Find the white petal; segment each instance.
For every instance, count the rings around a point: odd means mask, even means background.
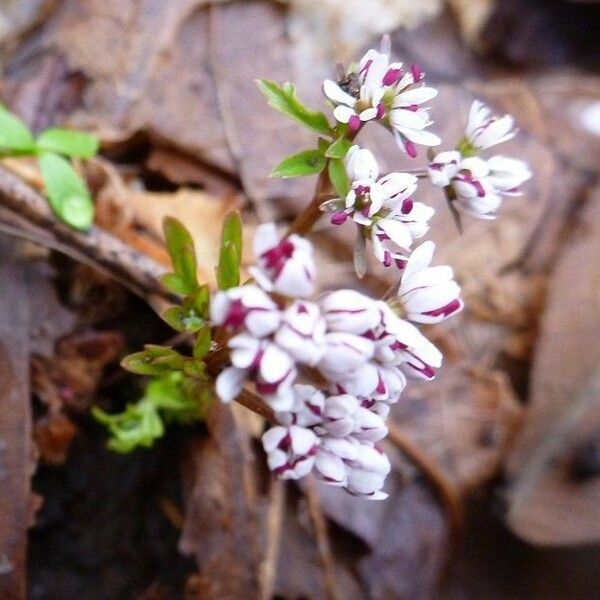
[[[356,115],[354,109],[344,105],[340,105],[334,109],[333,114],[336,120],[341,123],[348,123],[352,117]]]
[[[331,80],[325,80],[323,84],[323,90],[327,98],[337,104],[348,105],[346,106],[353,107],[356,103],[356,99],[346,92],[335,82]]]
[[[266,223],[257,227],[254,239],[253,250],[256,257],[258,257],[268,250],[272,248],[278,244],[280,240],[280,236],[274,223]]]
[[[312,430],[294,425],[289,428],[291,439],[291,448],[296,455],[303,455],[308,453],[314,446],[318,444],[318,439]]]
[[[420,87],[402,92],[394,98],[393,105],[394,108],[399,107],[403,107],[422,104],[431,100],[438,95],[438,90],[432,87]]]
[[[288,353],[281,349],[275,343],[269,343],[265,350],[260,362],[260,375],[263,380],[268,383],[274,383],[282,380],[294,365],[292,360]]]
[[[428,146],[435,146],[441,144],[441,139],[437,135],[430,132],[429,131],[413,129],[402,127],[398,127],[399,131],[410,141],[421,145]]]
[[[241,369],[234,367],[226,367],[217,377],[215,383],[215,390],[217,395],[221,400],[223,402],[228,403],[237,397],[241,391],[247,376],[247,370]]]

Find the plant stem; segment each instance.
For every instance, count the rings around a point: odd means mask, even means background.
[[[324,194],[328,193],[331,185],[329,180],[328,169],[329,161],[327,161],[317,180],[313,197],[311,201],[307,206],[303,212],[298,215],[287,230],[286,237],[292,234],[305,235],[309,233],[322,214],[320,207],[321,202],[322,204]]]

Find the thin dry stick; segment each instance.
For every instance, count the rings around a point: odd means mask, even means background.
[[[306,485],[304,489],[308,504],[310,515],[314,526],[318,552],[323,571],[326,595],[329,600],[339,600],[339,595],[337,589],[335,573],[335,565],[329,539],[327,524],[321,508],[317,492],[315,479],[313,475],[309,474],[305,479]]]
[[[388,423],[388,438],[428,479],[438,494],[448,513],[451,537],[455,540],[462,526],[463,519],[461,499],[455,487],[448,479],[433,459],[426,454],[405,435],[391,419]]]
[[[173,298],[162,285],[160,279],[167,269],[147,256],[142,254],[109,233],[95,226],[85,233],[74,230],[58,221],[54,216],[45,197],[31,187],[18,176],[0,165],[0,205],[13,213],[17,219],[26,220],[28,225],[24,232],[24,237],[33,237],[32,226],[41,230],[40,243],[48,245],[50,240],[56,249],[68,248],[67,254],[80,256],[81,260],[107,273],[138,295],[149,301],[153,296],[172,302]]]

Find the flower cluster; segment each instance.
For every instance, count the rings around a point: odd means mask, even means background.
[[[254,248],[258,262],[251,270],[256,282],[215,293],[211,305],[211,322],[232,334],[228,342],[231,364],[216,379],[216,393],[226,403],[239,394],[245,382],[250,381],[275,412],[280,424],[269,430],[262,439],[271,469],[282,478],[299,478],[312,471],[325,482],[344,487],[352,494],[383,499],[382,485],[389,468],[389,462],[377,444],[387,433],[385,422],[391,404],[397,402],[410,377],[432,379],[442,362],[442,354],[411,322],[437,322],[461,310],[460,290],[449,267],[430,267],[434,245],[428,241],[413,252],[407,262],[397,296],[389,303],[372,299],[354,290],[338,290],[324,294],[313,301],[306,299],[314,290],[315,271],[311,243],[296,235],[280,239],[273,223],[258,227]],[[299,374],[308,367],[316,369],[327,383],[321,390],[297,383]]]
[[[465,133],[453,151],[439,153],[424,171],[382,173],[373,154],[353,141],[365,124],[374,120],[392,132],[400,148],[411,157],[416,156],[416,145],[436,146],[441,140],[426,129],[431,123],[426,105],[438,92],[424,84],[422,70],[390,61],[389,39],[385,37],[380,51],[370,50],[337,81],[325,80],[323,89],[338,124],[332,129],[323,114],[300,110],[292,84],[261,83],[273,106],[295,111],[294,117],[330,137],[332,142],[320,139],[318,148],[294,155],[281,163],[279,172],[289,176],[307,172],[328,175],[339,195],[320,204],[334,225],[353,222],[358,231],[354,262],[359,276],[364,272],[366,240],[380,264],[400,270],[397,292],[388,301],[376,300],[352,289],[333,290],[314,298],[316,274],[311,243],[297,234],[280,238],[274,224],[263,225],[257,229],[254,247],[257,262],[250,270],[254,282],[215,293],[211,303],[211,323],[227,331],[230,364],[216,377],[216,393],[225,403],[235,398],[246,384],[251,384],[273,410],[277,421],[261,438],[270,469],[282,479],[298,479],[312,472],[323,482],[346,489],[350,494],[373,499],[386,498],[382,489],[391,464],[380,446],[389,431],[386,422],[392,405],[400,400],[409,378],[433,379],[442,363],[442,353],[421,332],[417,325],[438,323],[460,312],[464,306],[450,266],[432,266],[435,245],[432,241],[418,242],[427,232],[435,209],[414,199],[419,177],[445,189],[446,197],[461,210],[481,218],[494,218],[504,195],[515,195],[530,176],[526,163],[499,155],[483,160],[477,153],[515,136],[512,116],[496,117],[482,102],[473,102]]]
[[[417,155],[416,144],[427,146],[435,146],[441,143],[441,138],[425,129],[432,123],[425,104],[437,96],[437,89],[423,85],[424,74],[418,66],[414,65],[407,69],[400,62],[390,62],[389,38],[385,37],[380,52],[371,49],[336,82],[332,80],[325,80],[323,87],[324,95],[335,105],[334,116],[338,122],[347,124],[352,133],[358,132],[367,121],[377,121],[392,131],[399,147],[413,158]]]
[[[509,114],[502,117],[491,115],[491,110],[479,101],[475,100],[471,107],[464,137],[460,140],[457,150],[440,152],[429,164],[429,177],[433,185],[446,188],[448,196],[459,210],[480,219],[494,219],[501,204],[503,196],[513,196],[520,195],[520,188],[532,175],[526,163],[519,160],[497,155],[486,160],[477,156],[477,152],[499,144],[514,137],[513,119]]]
[[[379,178],[379,167],[373,154],[368,150],[355,145],[350,148],[344,159],[345,168],[350,182],[350,188],[345,198],[335,198],[321,204],[321,210],[332,213],[331,222],[335,225],[341,225],[349,218],[357,225],[360,237],[371,240],[373,252],[378,261],[387,267],[394,265],[400,269],[404,268],[414,241],[424,236],[429,229],[429,221],[435,212],[430,206],[412,200],[412,196],[417,188],[417,178],[414,174],[393,172]]]

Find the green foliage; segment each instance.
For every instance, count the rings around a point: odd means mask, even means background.
[[[178,371],[182,370],[185,357],[180,354],[171,348],[157,345],[151,345],[149,344],[144,346],[145,350],[128,355],[121,362],[121,366],[125,369],[131,372],[142,375],[163,375],[173,371]]]
[[[87,133],[78,131],[61,128],[49,128],[40,134],[36,142],[38,149],[66,155],[71,157],[86,158],[90,158],[96,155],[99,149],[99,142],[96,137]]]
[[[352,142],[345,137],[340,137],[328,147],[325,153],[325,157],[339,159],[344,158],[348,151],[352,145]]]
[[[332,130],[326,117],[321,111],[312,111],[301,102],[297,97],[295,86],[288,81],[281,86],[271,80],[261,79],[256,81],[261,92],[268,98],[268,102],[271,107],[299,122],[306,127],[320,134],[331,136]]]
[[[83,158],[90,158],[98,152],[99,144],[97,138],[87,133],[59,128],[50,128],[41,133],[36,140],[23,122],[0,104],[0,156],[37,156],[49,201],[55,215],[65,223],[76,229],[85,231],[90,228],[93,222],[94,208],[86,183],[75,171],[68,160],[61,155]]]
[[[286,178],[305,176],[315,174],[320,172],[325,168],[326,160],[320,149],[312,149],[299,152],[284,159],[274,168],[270,175],[271,177]]]
[[[176,306],[169,309],[162,316],[172,328],[180,332],[186,331],[195,332],[204,327],[208,318],[209,294],[208,286],[204,285],[199,287],[185,298],[182,306]]]
[[[172,422],[186,424],[202,420],[210,398],[210,392],[208,386],[184,375],[179,371],[151,379],[147,384],[144,395],[138,402],[127,405],[123,413],[109,414],[97,407],[92,408],[92,415],[109,429],[110,437],[107,446],[115,452],[128,453],[139,447],[151,447],[157,439],[163,436],[165,431],[165,423]]]
[[[340,198],[345,198],[349,190],[350,184],[346,173],[343,159],[339,158],[333,158],[329,160],[328,172],[331,182]]]
[[[222,290],[238,286],[240,282],[240,268],[242,253],[242,228],[240,216],[238,212],[232,212],[227,215],[222,229],[219,262],[216,272],[218,287]]]
[[[163,276],[162,282],[169,290],[182,295],[189,294],[195,291],[198,286],[197,275],[197,263],[193,239],[188,231],[181,222],[172,217],[166,217],[163,221],[163,228],[168,250],[173,264],[174,272]]]
[[[39,154],[39,163],[49,202],[56,216],[75,229],[86,230],[90,228],[93,222],[94,206],[86,185],[66,159],[54,153],[44,151]]]

